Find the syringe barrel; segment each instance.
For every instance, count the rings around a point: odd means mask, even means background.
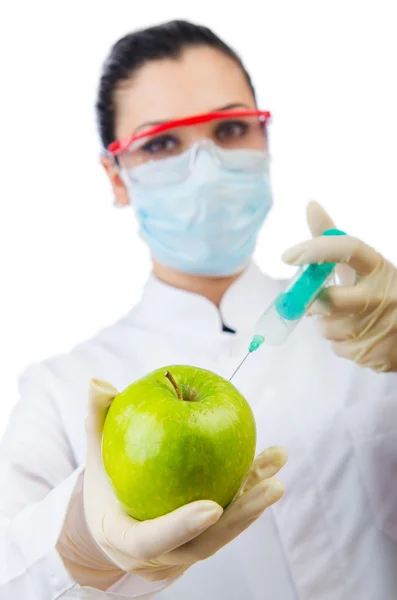
[[[276,346],[284,343],[300,320],[300,319],[295,320],[295,321],[283,319],[276,310],[275,303],[274,301],[262,315],[256,324],[255,331],[256,335],[261,335],[264,339],[265,344],[272,346]]]
[[[296,274],[288,283],[286,287],[263,314],[258,321],[255,329],[255,333],[263,336],[266,344],[271,345],[283,344],[308,310],[321,291],[327,284],[337,263],[325,263],[323,264],[313,264],[301,267]],[[331,229],[323,233],[323,235],[346,235],[341,230]]]

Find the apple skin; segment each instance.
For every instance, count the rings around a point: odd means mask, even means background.
[[[152,519],[168,513],[185,504],[198,500],[213,500],[224,508],[232,501],[246,479],[254,459],[256,443],[256,424],[251,408],[239,391],[228,381],[213,372],[192,366],[174,365],[157,370],[133,383],[117,395],[109,409],[104,424],[102,443],[102,456],[104,467],[119,501],[126,513],[138,520]],[[179,398],[173,383],[164,375],[168,371],[172,376],[184,398]]]

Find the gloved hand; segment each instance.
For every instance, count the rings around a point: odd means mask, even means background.
[[[283,255],[283,260],[289,264],[300,265],[333,262],[343,263],[336,268],[343,283],[351,285],[331,286],[323,290],[308,313],[320,315],[319,326],[323,336],[332,341],[333,350],[340,356],[353,360],[363,367],[368,367],[378,372],[397,371],[397,269],[380,254],[360,240],[350,236],[321,236],[324,231],[335,226],[332,220],[317,202],[312,202],[308,205],[307,214],[308,222],[313,236],[320,236],[290,248]],[[351,278],[352,268],[357,276]]]
[[[103,426],[108,408],[118,392],[114,387],[102,381],[93,380],[91,384],[87,422],[87,455],[84,485],[84,511],[88,530],[81,522],[81,510],[75,509],[73,516],[66,519],[63,534],[58,548],[71,573],[80,584],[105,589],[126,572],[137,574],[150,581],[177,578],[191,565],[212,555],[242,532],[260,516],[265,509],[281,498],[284,486],[277,480],[272,478],[286,462],[286,452],[280,447],[269,448],[257,457],[248,478],[238,496],[224,511],[215,502],[204,500],[188,504],[164,516],[151,520],[139,522],[125,514],[118,503],[103,467],[101,453],[101,442]],[[87,540],[89,530],[92,540]]]

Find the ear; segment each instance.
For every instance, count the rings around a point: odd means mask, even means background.
[[[106,157],[101,157],[101,163],[105,170],[109,178],[113,191],[115,199],[116,206],[126,206],[130,204],[128,193],[126,186],[121,177],[117,165],[110,158]]]

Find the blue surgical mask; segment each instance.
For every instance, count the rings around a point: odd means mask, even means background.
[[[152,255],[160,264],[185,273],[212,276],[227,276],[241,271],[249,262],[255,249],[258,233],[272,205],[268,158],[263,152],[245,149],[227,150],[236,170],[225,169],[210,152],[202,151],[197,156],[194,170],[181,182],[150,186],[131,182],[126,172],[120,172],[128,188],[130,199],[139,223],[141,236],[149,246]],[[145,178],[153,171],[153,182],[156,178],[156,162],[154,161],[137,168],[146,170]]]

